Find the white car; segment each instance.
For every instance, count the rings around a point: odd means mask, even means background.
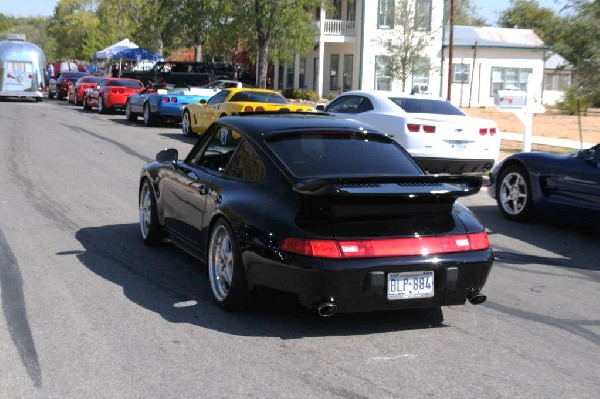
[[[490,169],[498,159],[500,148],[500,139],[497,124],[492,120],[470,117],[445,99],[428,95],[398,93],[383,91],[346,91],[327,104],[320,104],[315,107],[317,111],[323,111],[340,117],[357,120],[366,123],[391,136],[407,150],[425,171],[432,174],[441,173],[481,173]]]
[[[249,86],[241,82],[234,80],[229,80],[219,79],[202,86],[198,87],[194,87],[190,88],[191,95],[195,95],[206,96],[210,97],[213,95],[226,88],[236,88],[249,87]]]

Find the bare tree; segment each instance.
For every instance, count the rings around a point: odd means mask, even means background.
[[[406,90],[406,84],[410,76],[416,72],[429,71],[431,66],[427,58],[424,54],[424,50],[431,44],[435,34],[431,25],[431,9],[416,9],[419,5],[432,3],[410,0],[397,0],[394,6],[394,28],[375,41],[384,48],[386,52],[384,64],[384,73],[401,82],[402,90]]]

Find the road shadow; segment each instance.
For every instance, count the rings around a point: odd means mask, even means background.
[[[600,271],[600,263],[598,259],[598,243],[600,243],[600,232],[595,231],[588,227],[571,224],[568,221],[550,218],[539,218],[526,222],[515,222],[504,219],[495,203],[487,205],[469,205],[469,209],[474,212],[485,227],[492,242],[496,259],[505,264],[521,265],[530,264],[537,264],[595,271]],[[495,235],[502,235],[514,239],[515,244],[512,248],[495,244]],[[527,245],[520,245],[521,242],[560,256],[545,256],[533,255],[527,252]]]
[[[166,320],[173,323],[187,323],[234,335],[247,336],[273,336],[285,339],[296,339],[304,337],[362,335],[396,331],[445,327],[441,309],[341,314],[326,319],[318,317],[315,310],[309,311],[301,307],[294,296],[266,290],[259,291],[257,305],[250,310],[231,313],[222,310],[214,303],[205,269],[198,260],[171,245],[165,245],[155,248],[148,248],[142,243],[137,223],[83,228],[76,233],[76,238],[84,247],[83,251],[61,251],[59,255],[76,256],[84,266],[99,276],[122,287],[124,295],[133,302],[160,315]]]
[[[144,125],[141,115],[137,117],[139,118],[135,121],[129,121],[126,117],[124,111],[119,115],[122,117],[109,118],[110,121],[120,124],[128,126],[146,128],[148,129],[163,128],[181,129],[180,123],[171,122],[164,120],[157,120],[152,126],[148,126]],[[107,115],[114,116],[119,116],[118,112],[110,113]]]

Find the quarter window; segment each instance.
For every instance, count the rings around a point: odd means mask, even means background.
[[[212,105],[212,104],[223,103],[227,97],[230,93],[230,91],[228,90],[222,90],[216,94],[208,100],[207,104]]]
[[[234,153],[243,140],[241,134],[225,126],[217,126],[211,133],[211,137],[203,145],[199,147],[195,155],[192,156],[189,162],[194,165],[202,168],[223,173]]]

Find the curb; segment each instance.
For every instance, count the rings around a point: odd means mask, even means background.
[[[577,150],[590,148],[597,144],[593,143],[585,143],[587,142],[580,143],[579,141],[563,139],[552,138],[540,136],[532,136],[531,139],[532,144],[537,144],[568,148],[577,149]],[[503,140],[518,141],[523,142],[523,134],[521,133],[500,132],[500,138]]]

